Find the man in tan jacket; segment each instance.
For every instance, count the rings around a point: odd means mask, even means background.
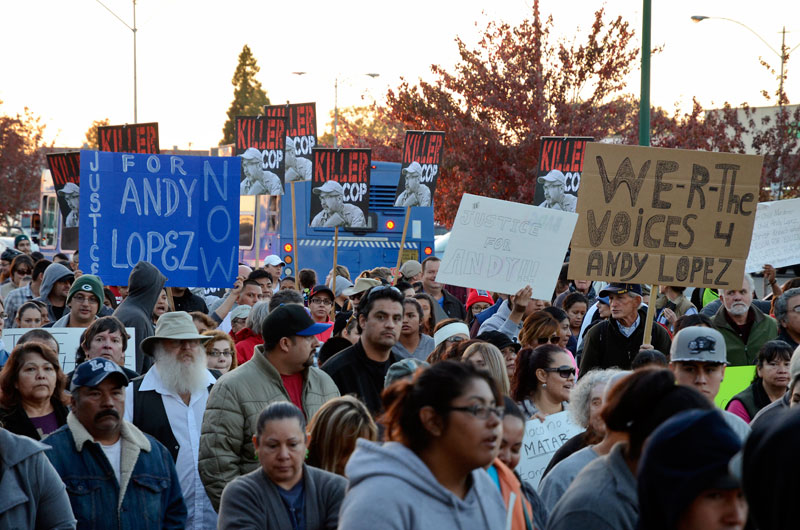
[[[278,307],[268,315],[262,329],[263,345],[257,346],[251,360],[219,379],[211,391],[204,415],[200,442],[198,470],[214,508],[218,509],[222,491],[228,482],[257,468],[259,464],[252,442],[258,416],[268,404],[278,401],[291,401],[304,411],[309,420],[326,401],[339,396],[339,391],[331,378],[321,370],[313,366],[313,354],[319,343],[315,336],[332,326],[328,323],[316,323],[301,305],[289,304]]]

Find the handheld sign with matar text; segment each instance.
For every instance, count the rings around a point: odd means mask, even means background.
[[[239,157],[207,157],[113,153],[83,150],[81,154],[81,170],[83,189],[81,196],[80,243],[81,266],[84,271],[101,277],[105,285],[126,285],[131,271],[138,261],[146,261],[157,267],[168,279],[166,285],[182,287],[229,287],[236,277],[239,233],[239,186],[240,161]]]
[[[540,152],[534,200],[534,204],[543,207],[573,212],[576,211],[577,196],[580,184],[586,145],[594,139],[590,137],[541,137],[540,142]]]
[[[433,198],[440,171],[445,133],[432,131],[406,131],[402,155],[401,176],[396,193],[394,207],[429,207],[433,205]]]
[[[317,145],[316,104],[308,103],[277,105],[269,105],[264,107],[264,114],[268,117],[286,117],[285,172],[284,182],[312,180],[312,151]]]
[[[160,154],[159,142],[158,123],[147,123],[130,124],[111,126],[101,126],[97,128],[98,140],[98,147],[99,151],[156,154]]]
[[[543,473],[556,451],[570,439],[584,431],[579,425],[573,422],[569,412],[564,411],[554,414],[548,415],[543,422],[536,418],[528,420],[525,425],[525,430],[519,464],[516,470],[521,479],[535,489],[537,488]]]
[[[440,283],[510,294],[514,294],[528,284],[533,288],[533,298],[550,300],[573,232],[578,214],[468,194],[464,194],[462,198],[436,279]]]
[[[573,236],[568,278],[665,285],[716,287],[741,286],[755,217],[763,158],[758,156],[658,148],[588,143],[578,206],[580,220]]]
[[[371,165],[371,149],[341,149],[315,148],[313,152],[314,160],[314,168],[310,209],[310,226],[316,228],[333,227],[366,228],[369,204],[369,180]]]
[[[240,195],[283,195],[284,191],[286,130],[286,118],[278,117],[252,116],[237,116],[235,122],[235,152],[242,160],[240,188]]]

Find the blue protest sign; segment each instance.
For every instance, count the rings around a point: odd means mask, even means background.
[[[129,274],[138,261],[147,261],[154,265],[168,278],[167,285],[183,287],[229,287],[235,279],[238,265],[240,159],[236,157],[207,157],[120,153],[83,150],[81,154],[81,173],[85,191],[80,198],[80,250],[82,271],[99,275],[106,285],[127,285]]]

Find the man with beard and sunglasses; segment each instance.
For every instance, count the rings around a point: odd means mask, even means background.
[[[146,374],[133,380],[126,393],[126,403],[125,418],[144,432],[153,436],[167,448],[175,464],[188,513],[186,524],[187,529],[215,528],[217,524],[217,515],[211,504],[197,470],[197,459],[203,418],[210,391],[217,378],[208,369],[204,344],[212,337],[197,333],[191,315],[182,311],[164,313],[158,320],[154,335],[143,340],[140,347],[145,354],[154,358],[154,364]]]
[[[218,508],[222,491],[229,482],[256,469],[259,465],[253,441],[258,417],[265,406],[277,401],[290,401],[303,411],[306,418],[312,418],[325,402],[340,395],[338,389],[329,375],[314,366],[314,352],[320,343],[315,336],[331,327],[331,323],[316,323],[303,306],[288,302],[275,307],[264,320],[261,330],[264,343],[255,347],[252,358],[220,379],[211,393],[202,425],[198,469],[211,502]],[[293,291],[281,291],[272,298],[275,303],[280,293]]]
[[[125,388],[129,382],[127,376],[117,364],[105,358],[96,358],[80,364],[76,369],[71,382],[72,403],[66,424],[47,438],[45,442],[53,448],[46,453],[67,488],[73,513],[77,521],[77,528],[93,528],[97,525],[107,528],[176,529],[185,527],[187,512],[174,464],[167,449],[154,438],[123,419],[125,404]]]
[[[778,326],[776,320],[759,310],[753,303],[755,288],[752,278],[746,273],[740,286],[732,285],[725,290],[720,289],[720,299],[722,304],[712,319],[713,326],[724,336],[727,352],[727,361],[730,366],[753,365],[763,344],[776,338],[778,334]]]

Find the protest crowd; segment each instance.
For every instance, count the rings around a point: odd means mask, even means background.
[[[396,269],[375,262],[353,271],[333,259],[333,268],[295,270],[276,253],[253,261],[231,259],[224,288],[178,287],[164,257],[114,266],[128,276],[108,286],[108,269],[97,270],[96,248],[81,267],[78,251],[46,258],[21,234],[0,258],[0,528],[251,529],[703,530],[799,528],[789,502],[796,487],[792,453],[800,438],[800,330],[800,277],[780,283],[773,265],[759,265],[768,293],[759,297],[740,248],[735,255],[697,261],[662,253],[658,276],[677,271],[674,284],[632,283],[619,277],[646,270],[648,255],[626,254],[604,267],[600,252],[610,210],[590,241],[565,236],[546,248],[525,248],[549,257],[535,263],[518,259],[528,279],[507,293],[494,292],[489,274],[461,282],[444,281],[470,271],[454,254],[399,260]],[[343,187],[332,177],[311,190],[318,228],[364,227],[367,182],[368,150],[323,150],[332,162],[327,169],[362,167]],[[505,223],[489,229],[494,248],[509,251],[524,237],[494,240],[510,227],[531,239],[585,219],[585,203],[563,196],[564,174],[554,169],[538,179],[548,198],[537,223],[513,221],[510,202]],[[433,192],[419,182],[434,164],[406,163],[395,207],[424,207]],[[480,197],[464,195],[473,212],[457,217],[468,240],[501,215],[482,216]],[[241,149],[248,190],[259,185],[259,149]],[[679,225],[695,236],[690,215],[666,221],[665,248]],[[643,241],[656,246],[651,230],[663,215],[646,220]],[[612,227],[611,242],[627,237],[618,213]],[[744,229],[721,234],[718,223],[715,239],[738,242]],[[95,157],[80,167],[99,167],[113,159],[109,152]],[[420,134],[438,150],[444,133]],[[748,216],[745,193],[735,212]],[[216,189],[205,180],[204,197]],[[701,272],[694,286],[685,278]]]

